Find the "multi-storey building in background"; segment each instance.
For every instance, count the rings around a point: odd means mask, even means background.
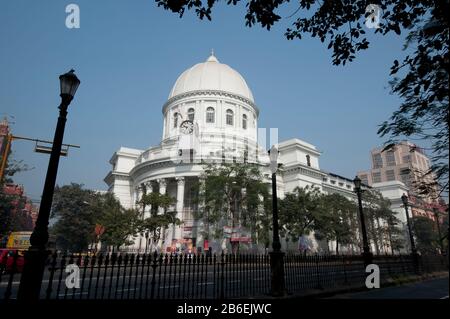
[[[13,209],[8,212],[0,211],[1,215],[8,213],[10,218],[12,218],[16,221],[14,224],[15,229],[10,229],[13,231],[18,231],[33,230],[38,214],[38,208],[32,203],[31,199],[26,196],[24,188],[22,185],[18,185],[7,179],[0,180],[1,183],[0,192],[11,197]],[[7,161],[7,156],[6,152],[8,151],[6,144],[9,142],[8,137],[11,133],[8,121],[5,117],[0,123],[0,164],[3,160]]]
[[[412,215],[426,216],[432,219],[435,219],[435,210],[441,211],[445,211],[446,206],[442,199],[438,195],[437,189],[433,189],[427,194],[422,194],[418,191],[417,182],[425,182],[429,184],[434,182],[434,178],[433,174],[429,173],[431,165],[430,160],[423,149],[416,145],[407,141],[403,141],[386,150],[382,147],[376,148],[371,150],[371,156],[372,168],[368,170],[358,172],[358,175],[365,184],[376,187],[381,183],[397,181],[402,182],[409,190],[408,194],[412,209]]]

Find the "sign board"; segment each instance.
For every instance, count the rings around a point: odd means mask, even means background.
[[[30,246],[30,237],[32,233],[31,231],[25,231],[23,232],[13,232],[10,234],[8,239],[6,248],[13,249],[18,249],[25,250],[29,248]]]

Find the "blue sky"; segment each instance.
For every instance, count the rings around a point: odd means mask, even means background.
[[[260,111],[259,127],[279,127],[279,140],[297,137],[315,145],[323,152],[320,161],[321,168],[351,178],[360,170],[370,168],[369,150],[383,142],[376,134],[377,126],[399,106],[399,99],[389,94],[389,68],[393,60],[402,58],[402,37],[371,35],[374,30],[367,30],[372,48],[359,54],[356,61],[344,67],[331,65],[331,52],[318,39],[287,41],[283,34],[294,18],[285,19],[270,32],[259,27],[247,28],[244,24],[242,9],[220,5],[214,13],[212,22],[198,20],[193,13],[187,13],[183,19],[156,6],[153,0],[125,1],[87,1],[16,1],[2,1],[0,8],[0,115],[8,114],[15,117],[12,129],[15,135],[52,140],[57,118],[59,99],[58,76],[73,67],[81,80],[81,85],[69,109],[64,143],[79,144],[82,148],[71,150],[68,158],[62,158],[57,183],[62,184],[77,182],[95,189],[106,189],[103,179],[110,169],[108,161],[115,150],[122,146],[144,149],[160,142],[162,130],[162,107],[177,77],[187,68],[206,59],[213,47],[220,62],[228,64],[243,75],[252,91]],[[13,145],[13,157],[35,168],[15,176],[16,182],[24,185],[28,194],[35,199],[40,199],[49,156],[33,152],[34,146],[31,142],[15,141]],[[78,3],[81,13],[81,29],[67,29],[65,7],[70,3]],[[285,18],[294,10],[287,7],[281,14]]]

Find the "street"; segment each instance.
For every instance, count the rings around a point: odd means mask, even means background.
[[[49,272],[45,273],[41,289],[41,298],[46,298],[46,292],[50,282],[52,290],[50,295],[51,299],[59,298],[92,299],[145,299],[149,298],[162,299],[178,299],[211,298],[215,299],[221,296],[223,287],[223,295],[227,298],[235,298],[253,296],[262,296],[270,291],[270,268],[268,264],[259,265],[235,266],[227,265],[224,272],[223,277],[217,265],[209,265],[197,270],[181,267],[174,269],[167,269],[166,274],[162,267],[157,268],[154,275],[151,267],[138,267],[128,268],[125,274],[123,268],[105,271],[104,267],[87,268],[80,271],[80,288],[72,289],[66,289],[65,281],[67,273],[56,270],[52,280]],[[318,268],[314,267],[309,271],[297,272],[287,268],[286,275],[286,286],[289,292],[298,289],[315,288],[332,284],[343,284],[347,279],[351,282],[364,282],[365,274],[361,267],[344,270],[329,265]],[[12,291],[11,298],[15,299],[20,281],[20,274],[16,274],[11,283]],[[0,297],[4,295],[9,281],[3,281],[0,285]],[[154,284],[154,289],[152,295],[152,284]]]
[[[376,289],[369,291],[338,295],[331,297],[337,299],[449,299],[449,277],[444,277],[446,278],[433,279],[420,282],[412,283],[399,286]]]

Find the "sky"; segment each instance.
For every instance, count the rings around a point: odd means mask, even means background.
[[[245,27],[243,8],[218,5],[211,21],[201,21],[190,11],[181,20],[177,15],[157,7],[153,0],[114,0],[30,1],[17,0],[0,2],[0,116],[10,116],[12,134],[52,141],[58,115],[59,95],[59,75],[74,67],[81,84],[69,108],[64,143],[80,145],[81,149],[70,149],[68,157],[61,158],[57,182],[60,186],[74,181],[92,189],[107,189],[103,179],[111,168],[108,162],[114,152],[121,146],[144,149],[159,143],[162,135],[162,107],[178,76],[186,69],[197,63],[205,61],[212,48],[220,62],[227,64],[242,74],[253,93],[256,103],[260,110],[259,127],[278,128],[280,141],[296,137],[314,145],[321,151],[320,168],[350,178],[354,177],[357,171],[370,168],[370,150],[385,141],[377,135],[378,126],[398,108],[400,100],[389,91],[389,69],[393,60],[402,58],[403,37],[374,35],[374,29],[366,29],[371,44],[370,49],[359,53],[355,61],[345,66],[334,66],[327,45],[314,38],[290,41],[284,37],[284,31],[295,19],[287,18],[295,9],[289,6],[281,11],[281,23],[269,31],[256,26],[252,28]],[[12,146],[12,159],[21,160],[31,168],[14,176],[15,182],[24,185],[27,194],[34,200],[40,200],[48,163],[48,155],[34,152],[34,142],[15,140]],[[68,29],[65,24],[67,14],[64,9],[72,2],[80,7],[80,29]]]

